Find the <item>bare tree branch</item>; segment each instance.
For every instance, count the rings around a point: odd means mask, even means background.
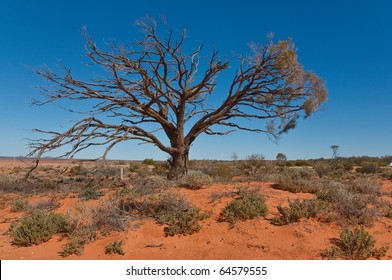
[[[183,175],[186,171],[189,150],[194,140],[202,133],[213,135],[226,135],[236,130],[263,133],[275,139],[282,133],[294,128],[300,116],[309,117],[327,97],[327,91],[322,80],[313,73],[304,70],[302,65],[298,62],[296,52],[291,39],[274,43],[271,38],[265,45],[250,44],[251,56],[239,57],[239,66],[232,80],[227,93],[218,106],[207,105],[210,101],[209,97],[215,93],[217,75],[230,67],[229,61],[220,57],[215,49],[206,62],[202,54],[203,46],[199,45],[189,55],[183,52],[186,35],[185,29],[177,35],[169,28],[166,36],[161,36],[154,19],[148,17],[136,22],[144,35],[143,39],[133,42],[129,47],[111,43],[107,50],[99,48],[86,32],[82,33],[86,43],[86,54],[93,64],[104,70],[106,75],[86,81],[75,78],[69,68],[63,66],[58,73],[44,67],[34,71],[49,82],[49,86],[41,89],[43,100],[33,100],[33,104],[40,106],[50,103],[54,103],[68,111],[86,115],[86,117],[74,123],[70,128],[63,132],[35,130],[39,133],[46,134],[46,138],[31,141],[31,155],[36,156],[36,165],[44,153],[69,144],[70,149],[61,156],[72,157],[79,152],[92,146],[105,146],[104,159],[113,147],[124,141],[133,140],[152,144],[172,156],[173,162],[169,177],[174,178]],[[169,140],[167,145],[156,133],[161,129]],[[76,105],[86,102],[91,105],[89,109],[84,111]],[[244,126],[242,119],[251,121],[253,126]],[[221,131],[212,129],[219,126],[230,129]],[[77,108],[71,107],[74,102]]]

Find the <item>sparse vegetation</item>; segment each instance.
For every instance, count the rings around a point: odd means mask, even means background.
[[[96,238],[97,236],[96,232],[93,228],[85,227],[81,227],[69,234],[69,242],[65,244],[62,247],[62,251],[58,253],[60,256],[65,257],[69,256],[73,254],[78,255],[82,255],[84,250],[84,246],[89,243],[93,242]]]
[[[333,259],[342,258],[354,260],[363,260],[372,257],[379,258],[384,257],[388,248],[386,247],[382,247],[378,249],[375,248],[375,244],[376,242],[373,236],[366,232],[362,226],[361,227],[357,227],[353,230],[346,228],[341,232],[340,236],[340,240],[336,240],[335,246],[322,252],[322,257],[326,259]]]
[[[276,225],[284,225],[297,222],[303,217],[307,218],[314,217],[320,212],[325,209],[326,203],[320,200],[305,200],[301,201],[297,199],[293,201],[289,201],[289,207],[279,206],[277,208],[281,215],[282,216],[278,218],[272,219],[272,223]]]
[[[115,254],[124,255],[125,253],[123,249],[123,240],[120,241],[116,240],[108,244],[105,248],[105,254]]]
[[[264,201],[264,198],[259,194],[257,190],[252,189],[240,188],[238,191],[239,198],[235,199],[226,205],[220,217],[220,221],[228,222],[233,225],[239,220],[245,220],[266,216],[268,213],[268,208]]]
[[[178,184],[183,187],[190,189],[199,189],[204,186],[211,184],[213,180],[210,176],[200,171],[198,171],[190,170],[189,172],[178,181]]]
[[[309,168],[290,168],[288,169],[284,169],[278,176],[277,185],[275,185],[276,188],[287,191],[295,193],[304,192],[314,193],[319,190],[320,184],[317,180],[314,179],[315,174],[313,170]]]
[[[16,199],[11,203],[11,207],[10,211],[13,212],[19,212],[27,210],[29,204],[27,200],[25,199]]]
[[[54,234],[61,233],[71,233],[74,229],[74,225],[70,218],[60,214],[49,212],[49,213],[41,211],[34,211],[31,216],[24,217],[16,224],[11,227],[11,234],[13,238],[13,244],[20,246],[30,246],[34,244],[39,244],[48,241]]]
[[[92,180],[88,184],[79,191],[79,198],[83,200],[94,200],[98,199],[105,194],[104,193],[104,192],[99,190],[98,186],[95,186]]]

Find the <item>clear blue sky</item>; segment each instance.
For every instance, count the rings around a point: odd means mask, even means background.
[[[298,49],[299,60],[307,70],[311,70],[324,79],[329,91],[329,97],[322,111],[307,120],[300,121],[296,129],[284,135],[278,144],[271,143],[265,135],[239,132],[226,136],[203,136],[196,140],[191,150],[190,157],[198,159],[229,159],[234,151],[241,159],[252,153],[259,153],[273,160],[278,152],[284,152],[289,159],[331,157],[330,145],[339,144],[341,156],[356,156],[360,155],[379,156],[392,155],[392,1],[255,1],[246,0],[236,1],[169,1],[121,1],[117,0],[107,1],[20,1],[2,0],[0,9],[0,156],[20,156],[28,153],[26,138],[34,138],[38,136],[31,133],[32,128],[58,130],[70,120],[79,118],[52,106],[30,107],[30,100],[40,94],[36,87],[43,84],[43,80],[28,69],[44,65],[51,67],[60,60],[82,78],[90,77],[89,68],[85,67],[84,44],[80,29],[85,25],[97,44],[103,44],[105,40],[114,39],[118,42],[130,42],[139,35],[133,21],[147,14],[157,18],[164,14],[173,28],[187,28],[188,44],[203,42],[206,49],[216,48],[229,57],[233,51],[237,53],[246,53],[249,41],[264,42],[267,34],[273,32],[277,40],[292,37]],[[129,142],[115,148],[108,156],[114,159],[142,159],[147,158],[166,159],[166,155],[152,145],[137,145]],[[99,149],[83,152],[79,157],[96,157]]]

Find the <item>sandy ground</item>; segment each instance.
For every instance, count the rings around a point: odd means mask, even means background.
[[[101,236],[95,241],[85,246],[84,253],[80,256],[72,255],[64,259],[151,259],[155,260],[162,259],[169,260],[179,259],[183,260],[220,259],[230,260],[235,259],[277,259],[306,260],[321,259],[320,253],[325,249],[331,247],[331,239],[339,237],[341,227],[334,223],[323,223],[315,219],[304,219],[297,223],[281,226],[272,225],[267,219],[278,216],[277,205],[287,205],[288,199],[308,199],[313,198],[313,194],[295,194],[272,188],[272,183],[248,183],[253,187],[258,188],[264,197],[269,208],[269,213],[266,219],[255,219],[236,223],[233,228],[227,223],[217,221],[221,211],[232,198],[225,197],[212,201],[210,195],[234,191],[237,187],[233,184],[216,184],[197,190],[178,189],[174,190],[205,211],[212,211],[212,216],[201,222],[202,228],[197,234],[183,236],[165,237],[163,230],[164,226],[157,225],[153,219],[145,219],[133,222],[128,231],[113,233],[108,236]],[[9,204],[4,204],[0,209],[0,259],[63,259],[59,254],[61,246],[68,241],[57,235],[45,243],[28,247],[16,247],[11,244],[11,238],[7,233],[12,221],[24,215],[23,213],[11,213]],[[367,229],[377,240],[376,247],[385,246],[390,247],[384,259],[392,259],[392,219],[379,218],[373,227]],[[125,255],[111,255],[105,254],[105,245],[115,240],[124,240],[124,247]],[[55,212],[64,212],[78,204],[78,198],[69,195],[59,199],[60,207]],[[387,193],[392,193],[392,181],[383,181],[383,190]],[[43,194],[29,197],[32,202],[47,199]],[[9,202],[16,198],[14,195],[7,195],[0,200]],[[7,163],[2,162],[0,166],[14,165],[12,161]],[[383,198],[392,202],[389,195]],[[59,164],[57,161],[51,164]]]

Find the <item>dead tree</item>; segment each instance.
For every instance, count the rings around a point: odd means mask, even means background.
[[[85,115],[64,132],[34,130],[47,136],[41,139],[31,140],[31,156],[35,156],[36,165],[44,153],[59,147],[70,145],[70,149],[60,156],[71,158],[80,151],[96,145],[103,145],[107,148],[101,158],[104,159],[109,151],[117,144],[129,140],[135,140],[154,145],[172,157],[168,178],[175,179],[186,173],[190,147],[196,138],[203,133],[210,135],[225,135],[236,130],[241,130],[266,134],[275,140],[280,134],[294,128],[299,117],[309,117],[327,97],[327,91],[323,81],[310,71],[305,71],[303,67],[297,60],[297,54],[291,39],[274,43],[270,37],[267,43],[262,45],[251,42],[249,56],[237,56],[233,59],[237,69],[228,85],[226,93],[222,94],[216,92],[216,79],[218,74],[230,67],[230,61],[218,55],[218,51],[214,50],[206,59],[202,52],[203,46],[199,46],[187,54],[183,50],[186,37],[185,29],[176,35],[169,27],[165,36],[161,36],[153,19],[149,18],[137,22],[143,33],[143,38],[127,46],[112,44],[105,50],[99,48],[85,32],[86,53],[94,65],[102,67],[107,73],[103,78],[93,78],[87,81],[79,80],[71,74],[71,69],[64,67],[62,71],[55,72],[47,68],[40,68],[35,71],[47,80],[51,85],[42,89],[43,100],[33,100],[35,105],[66,101],[65,107],[69,110],[72,101],[91,105],[91,110],[77,112]],[[220,95],[221,100],[218,105],[211,105],[210,95]],[[243,119],[249,122],[245,127]],[[162,135],[167,137],[166,145]]]

